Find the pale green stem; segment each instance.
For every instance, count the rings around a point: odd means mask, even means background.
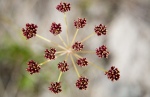
[[[51,40],[49,40],[37,34],[36,35],[36,36],[48,42],[51,42]]]
[[[66,51],[59,51],[57,52],[55,53],[57,54],[62,53]]]
[[[58,79],[57,83],[58,82],[59,82],[62,75],[62,72],[60,72]]]
[[[64,13],[64,18],[66,26],[66,32],[67,42],[69,46],[69,41],[68,30],[68,26],[67,22],[66,13]]]
[[[95,51],[74,51],[77,53],[87,53],[85,54],[91,53],[95,53]]]
[[[81,41],[83,43],[84,42],[94,35],[95,35],[95,32],[92,33],[86,37]]]
[[[69,54],[68,52],[65,58],[65,61],[69,60],[68,59]]]
[[[44,40],[53,44],[62,49],[66,50],[67,49],[62,46],[54,42],[43,37],[37,34],[36,35],[36,36]]]
[[[42,65],[47,63],[52,60],[47,60],[43,62],[38,65]]]
[[[58,35],[60,39],[63,43],[66,48],[67,46],[66,44],[60,35]]]
[[[43,62],[38,65],[42,65],[47,63],[52,60],[47,60]],[[57,58],[67,53],[65,52],[63,53],[62,53],[55,57]]]
[[[75,70],[78,76],[79,78],[80,76],[80,75],[78,71],[74,61],[72,57],[72,55],[70,55],[71,57],[72,62]]]
[[[73,39],[71,43],[71,46],[73,44],[78,33],[79,29],[76,29],[76,31],[74,35]]]

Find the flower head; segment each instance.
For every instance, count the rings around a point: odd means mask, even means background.
[[[57,35],[61,33],[62,32],[61,28],[61,24],[60,23],[56,24],[54,21],[51,25],[50,32],[55,35]]]
[[[47,49],[45,51],[44,57],[49,60],[47,60],[39,64],[32,60],[28,62],[28,67],[26,70],[31,73],[29,74],[38,73],[42,65],[47,63],[56,58],[63,56],[61,59],[66,61],[60,61],[57,65],[57,66],[60,71],[60,73],[58,77],[57,82],[52,82],[49,88],[50,91],[56,94],[61,92],[62,91],[61,86],[61,82],[60,82],[62,74],[67,71],[69,70],[70,65],[68,65],[68,60],[69,58],[67,57],[70,57],[72,63],[70,63],[75,70],[76,73],[78,77],[78,79],[75,84],[76,84],[76,87],[80,89],[78,90],[86,90],[88,86],[89,81],[88,78],[82,76],[78,70],[78,67],[75,65],[79,65],[81,69],[81,67],[89,65],[93,65],[97,67],[102,71],[106,73],[105,74],[108,78],[109,79],[113,81],[113,80],[117,80],[121,77],[120,76],[118,69],[113,66],[108,71],[93,63],[85,57],[82,57],[82,54],[90,54],[91,58],[92,56],[92,54],[96,54],[98,57],[103,58],[101,57],[107,58],[109,54],[105,45],[99,46],[101,47],[96,48],[96,50],[84,50],[84,42],[89,39],[95,34],[99,35],[97,36],[106,35],[106,26],[102,24],[100,24],[97,26],[95,26],[94,30],[95,32],[88,35],[83,39],[79,41],[76,41],[76,39],[77,35],[81,28],[86,27],[84,26],[88,23],[87,22],[85,18],[79,18],[76,20],[74,20],[74,25],[76,28],[72,41],[70,41],[70,37],[67,20],[66,12],[70,11],[70,3],[61,2],[61,3],[56,6],[56,9],[64,14],[64,20],[66,28],[66,31],[62,31],[65,32],[66,34],[66,39],[65,39],[62,37],[61,36],[62,28],[60,23],[57,23],[53,22],[50,27],[50,30],[49,30],[54,36],[58,35],[60,40],[63,43],[61,44],[57,43],[57,41],[53,40],[47,39],[37,34],[36,35],[37,30],[37,26],[38,25],[26,23],[26,28],[22,28],[23,34],[27,39],[34,37],[32,36],[37,36],[37,37],[42,39],[50,43],[50,45],[53,44],[54,48]],[[78,60],[76,61],[75,62],[75,57]],[[56,53],[56,49],[55,48],[58,48]],[[65,57],[62,55],[66,55]],[[91,46],[93,45],[92,43]],[[66,41],[67,39],[67,43]],[[81,57],[80,55],[81,53]]]
[[[66,62],[66,61],[62,62],[59,62],[58,67],[61,72],[65,72],[69,70],[68,66],[69,68],[69,66]]]
[[[77,64],[82,67],[85,66],[89,65],[88,64],[88,62],[86,58],[80,58],[77,60]]]
[[[75,42],[72,46],[72,48],[76,51],[81,51],[83,49],[84,45],[80,42],[76,41],[78,42]]]
[[[31,73],[29,74],[38,73],[41,68],[40,69],[40,65],[38,65],[35,61],[31,60],[28,62],[28,68],[26,70],[29,72]]]
[[[82,28],[86,25],[86,19],[84,18],[77,18],[79,19],[74,21],[74,25],[77,29]]]
[[[27,23],[26,26],[26,28],[22,28],[23,34],[27,39],[32,38],[34,36],[36,36],[36,34],[38,26],[34,24],[30,23],[32,24]]]
[[[106,26],[102,24],[100,24],[94,28],[95,32],[98,36],[99,36],[103,35],[101,34],[106,35]]]
[[[61,83],[59,82],[52,82],[50,87],[49,88],[50,91],[56,94],[61,92],[62,91],[61,87]]]
[[[118,73],[120,73],[117,67],[116,69],[115,66],[113,66],[110,68],[111,69],[106,72],[105,71],[105,75],[107,75],[108,79],[110,79],[112,81],[116,80],[116,81],[120,78],[120,74]]]
[[[88,81],[89,81],[86,77],[82,77],[82,76],[77,80],[76,85],[76,87],[80,89],[81,90],[86,90],[87,89]]]
[[[103,58],[101,57],[108,58],[109,52],[107,51],[107,47],[104,45],[102,45],[102,46],[96,49],[96,54],[99,56],[97,57]]]
[[[52,60],[56,58],[55,57],[56,49],[54,48],[50,48],[50,50],[46,49],[45,52],[45,58]]]
[[[70,3],[62,2],[58,5],[57,5],[56,9],[61,12],[66,13],[64,12],[70,11],[71,7],[70,9]]]

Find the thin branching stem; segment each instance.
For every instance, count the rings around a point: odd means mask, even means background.
[[[80,76],[80,75],[77,68],[73,59],[72,55],[70,55],[72,62],[73,65],[76,72],[78,76],[79,78]]]
[[[94,55],[95,51],[77,51],[74,53],[84,53],[86,54],[91,53],[89,54],[93,53]]]
[[[49,40],[37,34],[36,35],[36,36],[48,42],[51,42],[51,40]]]
[[[47,60],[43,62],[38,65],[43,65],[51,61],[52,60]],[[57,58],[67,53],[65,52],[66,53],[62,53],[55,57]]]
[[[55,53],[57,54],[62,53],[66,51],[59,51],[57,52]]]
[[[86,37],[81,41],[82,43],[89,39],[90,38],[94,35],[95,35],[95,32],[92,33]]]
[[[43,62],[38,65],[42,65],[47,63],[52,60],[47,60]]]
[[[69,60],[68,59],[69,54],[68,52],[65,58],[65,61]]]
[[[68,26],[67,22],[66,13],[64,13],[64,18],[66,26],[66,32],[67,42],[69,46],[69,41],[68,30]]]
[[[76,29],[76,31],[74,35],[73,39],[71,43],[71,46],[73,44],[78,33],[79,29]]]
[[[62,75],[62,72],[60,72],[57,82],[59,82]]]
[[[36,36],[46,41],[51,43],[64,50],[65,50],[67,49],[62,46],[54,42],[43,37],[37,34],[36,35]]]
[[[60,36],[62,35],[58,35],[58,36],[64,45],[66,48],[67,46],[62,37]]]

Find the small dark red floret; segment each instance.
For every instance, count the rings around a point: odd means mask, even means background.
[[[56,9],[61,12],[66,13],[64,12],[70,11],[71,7],[70,9],[70,3],[62,2],[60,4],[56,6]]]
[[[58,67],[58,68],[61,72],[65,72],[69,70],[68,66],[69,68],[69,66],[66,62],[66,61],[62,62],[59,62]]]
[[[120,74],[118,73],[120,73],[117,67],[116,69],[115,66],[113,66],[110,68],[111,69],[106,72],[105,71],[105,75],[107,75],[108,79],[110,79],[112,81],[116,80],[116,81],[120,78]]]
[[[26,26],[26,28],[22,28],[23,34],[26,38],[26,39],[33,38],[31,37],[36,36],[38,26],[34,24],[30,23],[32,24],[27,23]]]
[[[83,49],[84,45],[80,42],[76,41],[78,42],[75,42],[72,46],[72,48],[76,51],[81,51]]]
[[[82,75],[77,81],[76,83],[76,87],[80,89],[78,90],[86,90],[88,85],[88,81],[89,81],[86,77],[82,77]]]
[[[107,51],[107,47],[104,45],[100,46],[102,47],[96,48],[96,54],[99,56],[97,57],[103,58],[101,57],[108,58],[109,52]]]
[[[77,60],[77,64],[82,67],[85,66],[89,65],[88,64],[88,62],[86,58],[80,58]]]
[[[74,20],[74,25],[77,29],[82,28],[86,25],[86,19],[84,18],[78,18],[78,20]]]
[[[49,88],[50,91],[56,94],[61,92],[62,91],[61,87],[61,83],[59,82],[52,82],[50,87]]]
[[[55,57],[56,49],[54,48],[50,48],[50,50],[46,49],[45,52],[45,58],[52,60],[56,58]]]
[[[60,23],[56,24],[54,21],[51,25],[50,32],[55,35],[57,35],[61,33],[62,32],[61,28],[61,24]]]
[[[101,34],[106,35],[107,30],[106,32],[106,26],[102,24],[100,24],[94,28],[95,32],[98,36],[99,36],[103,35]]]
[[[38,73],[41,68],[40,69],[40,65],[38,65],[35,61],[31,60],[28,62],[28,68],[26,70],[29,72],[31,73],[29,74]]]

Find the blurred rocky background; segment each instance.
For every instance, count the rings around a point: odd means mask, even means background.
[[[150,0],[62,0],[71,3],[71,11],[67,13],[67,18],[69,30],[69,35],[71,39],[75,32],[75,28],[72,23],[79,17],[85,17],[87,20],[87,24],[83,29],[79,30],[79,33],[76,39],[80,40],[88,35],[93,32],[94,26],[101,23],[106,25],[108,31],[106,36],[102,36],[100,37],[94,36],[85,42],[86,49],[94,50],[103,44],[107,45],[110,54],[108,59],[99,59],[95,54],[91,55],[87,54],[82,56],[85,56],[98,65],[108,70],[112,65],[117,66],[120,71],[121,76],[120,80],[116,82],[112,82],[105,76],[103,72],[94,67],[90,65],[88,67],[80,69],[79,70],[81,74],[89,78],[90,82],[87,91],[81,91],[76,88],[74,84],[77,80],[77,76],[72,68],[66,73],[61,77],[63,91],[59,94],[55,94],[51,93],[48,89],[50,82],[56,81],[58,77],[59,73],[56,65],[63,57],[56,61],[45,64],[42,68],[41,72],[37,74],[31,76],[25,69],[27,68],[27,62],[31,59],[35,60],[40,63],[45,60],[43,57],[45,49],[50,47],[51,45],[40,39],[36,37],[28,40],[26,40],[22,33],[21,29],[25,26],[26,23],[34,23],[39,26],[38,30],[38,34],[48,39],[54,40],[58,43],[62,44],[58,37],[54,37],[49,31],[52,22],[57,22],[61,23],[63,28],[62,37],[65,38],[65,23],[63,18],[63,14],[57,11],[55,7],[62,1],[58,0],[0,0],[0,97],[150,97]]]

